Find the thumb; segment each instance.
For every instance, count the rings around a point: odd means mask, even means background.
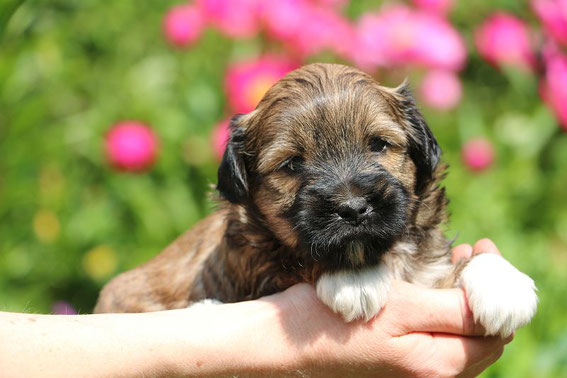
[[[474,317],[468,306],[464,289],[430,289],[402,282],[396,282],[392,286],[388,303],[384,310],[384,316],[388,316],[396,325],[397,336],[413,332],[437,332],[468,336],[482,336],[486,333],[482,325],[474,323]]]

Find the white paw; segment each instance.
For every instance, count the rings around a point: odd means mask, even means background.
[[[356,271],[341,271],[323,274],[317,282],[316,288],[319,299],[335,312],[339,314],[348,322],[361,318],[367,321],[376,315],[382,308],[386,302],[390,283],[390,276],[385,266],[379,266]]]
[[[534,281],[528,276],[521,272],[500,256],[495,254],[485,253],[474,256],[464,269],[461,275],[461,285],[465,290],[470,308],[476,321],[484,326],[487,335],[499,335],[506,337],[519,328],[527,324],[535,314],[538,300],[535,290]]]
[[[224,303],[216,299],[207,298],[197,302],[193,302],[188,305],[186,309],[191,309],[191,310],[195,309],[199,309],[203,307],[207,307],[213,305],[223,304]]]

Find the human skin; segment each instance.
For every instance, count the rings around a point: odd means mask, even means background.
[[[340,377],[389,376],[476,376],[499,358],[510,338],[482,337],[483,330],[475,324],[462,289],[427,289],[399,281],[393,283],[387,304],[377,317],[366,323],[361,321],[346,323],[319,301],[313,288],[306,284],[295,285],[284,292],[257,300],[230,304],[199,306],[189,309],[137,314],[51,315],[0,313],[0,369],[3,377],[42,376],[227,376],[335,376]],[[475,252],[499,253],[493,243],[485,238],[472,246],[460,245],[453,250],[454,259],[466,258]]]

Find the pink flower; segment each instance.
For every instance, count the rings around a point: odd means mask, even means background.
[[[481,171],[486,169],[491,166],[494,160],[494,150],[492,145],[489,140],[482,138],[468,140],[462,147],[462,158],[465,166],[474,171]]]
[[[421,84],[420,92],[423,98],[425,104],[434,108],[442,110],[448,110],[454,108],[459,102],[461,98],[462,90],[461,82],[456,74],[449,71],[435,70],[429,72],[425,75]]]
[[[481,56],[491,64],[495,66],[510,65],[525,69],[529,69],[533,67],[535,63],[535,57],[532,51],[529,31],[527,25],[521,20],[511,15],[501,12],[494,14],[485,21],[475,32],[475,44]]]
[[[353,32],[350,22],[345,18],[334,8],[316,5],[312,2],[305,0],[268,0],[262,3],[262,16],[267,30],[270,36],[283,42],[291,50],[302,57],[310,56],[325,50],[331,50],[342,56],[345,56],[351,43]]]
[[[212,137],[213,149],[217,158],[220,160],[224,153],[230,134],[229,125],[230,123],[230,119],[225,119],[216,125],[213,131]]]
[[[209,21],[223,33],[229,37],[238,38],[246,38],[254,36],[258,32],[260,27],[259,18],[259,5],[261,0],[197,0],[197,5],[204,13]]]
[[[556,41],[562,43],[567,46],[567,0],[532,0],[531,4],[535,12],[542,21],[545,29]]]
[[[114,125],[109,131],[106,136],[105,143],[107,158],[112,166],[120,170],[136,172],[143,171],[152,166],[156,158],[158,146],[157,138],[149,127],[138,121],[123,121]]]
[[[168,11],[163,20],[163,31],[166,38],[169,42],[175,46],[182,47],[186,46],[196,41],[200,36],[204,26],[204,19],[202,13],[196,7],[188,5],[178,5],[173,7]]]
[[[567,56],[560,53],[558,49],[549,46],[544,49],[543,57],[545,61],[546,71],[541,83],[541,90],[544,100],[554,112],[563,129],[567,132]]]
[[[285,41],[300,33],[301,28],[304,26],[304,21],[306,14],[309,10],[310,4],[307,0],[265,0],[261,5],[261,14],[267,30],[271,37],[281,41]]]
[[[296,64],[285,58],[267,55],[256,59],[233,64],[228,68],[225,80],[225,88],[230,106],[235,113],[246,113],[253,110],[270,87],[290,71],[298,67]]]
[[[359,20],[357,49],[360,53],[352,59],[366,66],[396,66],[412,64],[433,68],[453,70],[458,70],[463,67],[466,57],[466,48],[461,37],[448,21],[437,15],[430,13],[411,9],[404,6],[390,6],[379,12],[366,14]]]
[[[345,55],[351,42],[350,39],[353,33],[350,23],[336,11],[332,8],[314,7],[309,7],[304,16],[301,29],[293,37],[291,41],[292,47],[303,56],[310,56],[328,49],[341,55]]]
[[[323,6],[338,8],[342,8],[348,4],[350,0],[311,0],[317,3],[318,3]]]
[[[51,313],[57,315],[73,315],[77,314],[77,312],[73,306],[69,303],[65,301],[55,301],[52,306]]]
[[[449,12],[453,5],[454,0],[413,0],[413,4],[417,7],[425,11],[429,11],[438,14],[445,15]]]

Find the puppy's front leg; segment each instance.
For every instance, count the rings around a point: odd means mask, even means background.
[[[469,307],[473,314],[476,321],[483,325],[487,335],[500,335],[504,337],[511,335],[514,331],[528,323],[535,314],[538,300],[535,290],[534,281],[528,276],[521,272],[499,255],[490,253],[483,253],[474,256],[468,261],[456,268],[461,273],[455,275],[456,281],[454,286],[460,286],[465,290]]]
[[[384,264],[378,266],[366,268],[358,270],[343,270],[330,273],[324,273],[318,280],[316,284],[317,293],[320,300],[335,312],[339,314],[348,322],[361,318],[367,321],[376,315],[386,303],[390,285],[391,277],[387,268]]]

